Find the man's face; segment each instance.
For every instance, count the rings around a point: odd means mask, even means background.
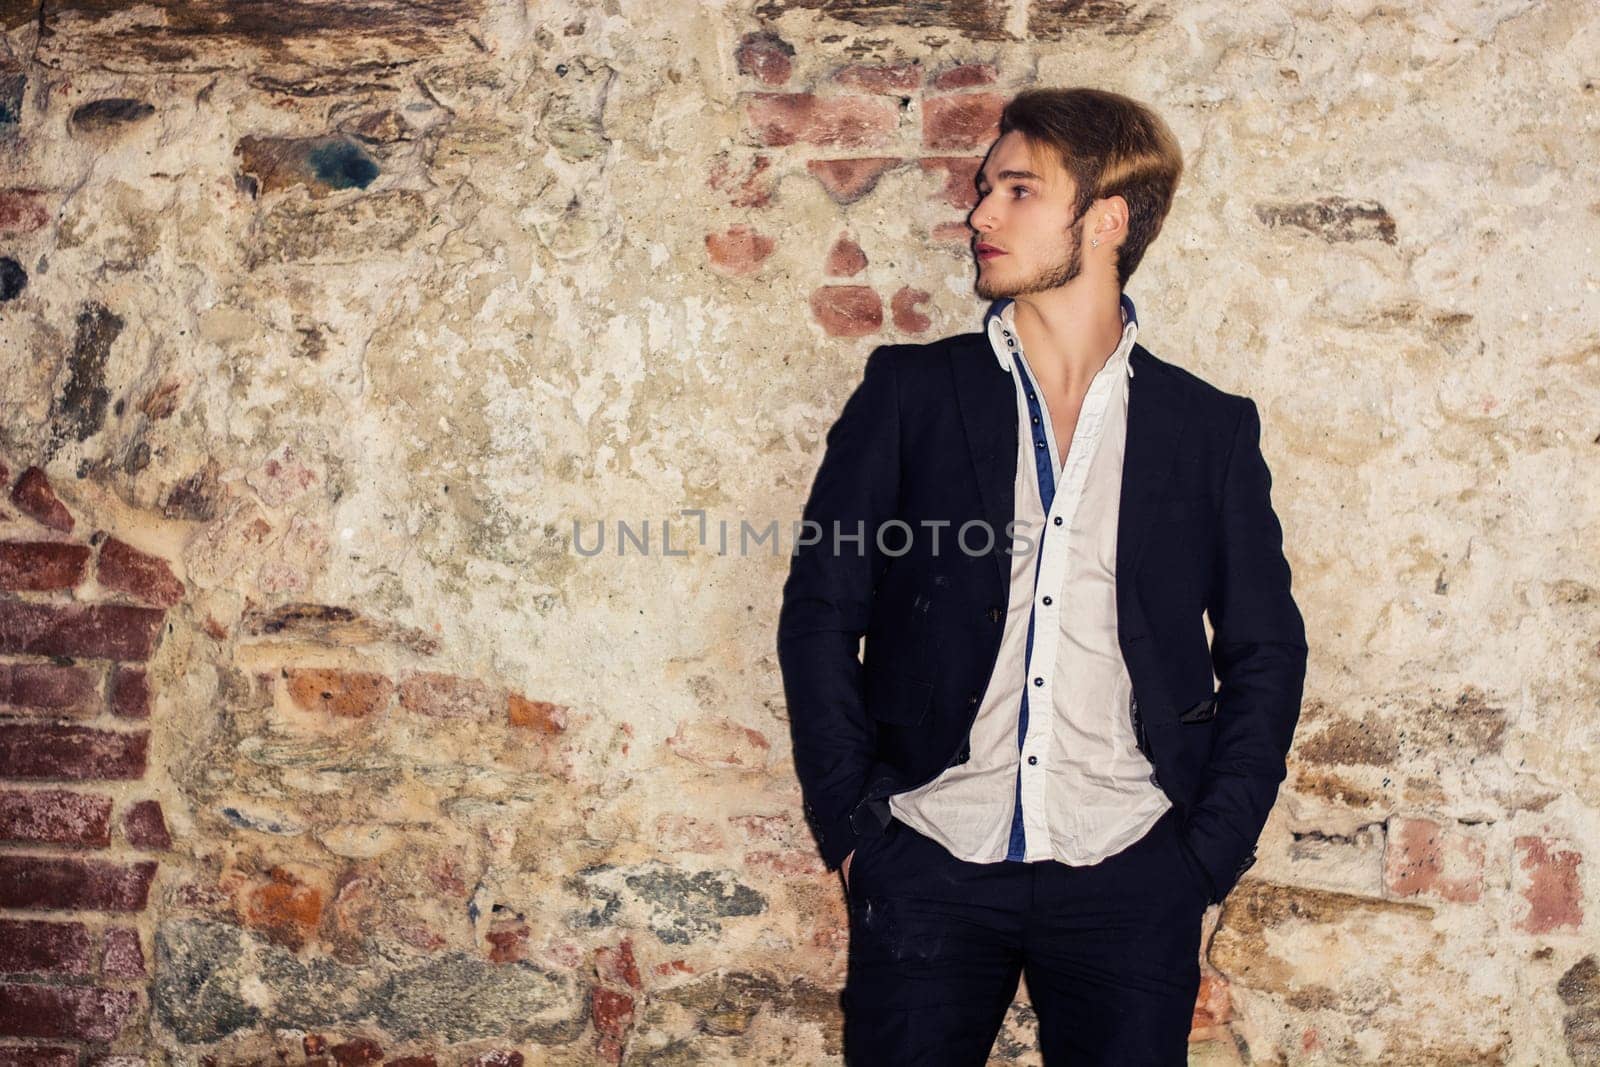
[[[978,266],[977,295],[990,300],[1046,291],[1066,285],[1081,273],[1081,220],[1074,215],[1075,184],[1047,151],[1033,152],[1021,132],[1011,131],[996,141],[978,177],[979,201],[968,221],[976,232],[973,243]]]

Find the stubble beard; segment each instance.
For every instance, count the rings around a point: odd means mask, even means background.
[[[1075,221],[1067,227],[1065,235],[1067,250],[1059,260],[1045,266],[1028,278],[1008,283],[999,282],[980,270],[976,291],[981,299],[992,300],[1049,291],[1067,285],[1082,273],[1082,248],[1081,239]]]

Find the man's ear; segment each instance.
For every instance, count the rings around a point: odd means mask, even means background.
[[[1092,236],[1099,238],[1101,244],[1119,244],[1127,237],[1129,212],[1127,202],[1120,194],[1098,200],[1091,210],[1090,216],[1094,221],[1092,225]],[[1116,224],[1112,226],[1106,224],[1108,218]]]

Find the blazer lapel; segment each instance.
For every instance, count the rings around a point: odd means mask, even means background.
[[[1010,542],[1006,536],[1006,527],[1015,518],[1015,486],[1018,433],[1015,392],[1012,375],[1000,366],[985,334],[972,334],[951,351],[951,368],[969,453],[979,487],[984,519],[994,534],[994,559],[1002,588],[1010,583]]]
[[[1139,566],[1147,532],[1154,518],[1172,471],[1188,407],[1178,402],[1169,376],[1152,355],[1136,342],[1129,356],[1134,375],[1129,379],[1128,417],[1119,506],[1116,563],[1119,586],[1133,577]]]
[[[1014,386],[1011,374],[1000,367],[984,334],[972,334],[952,351],[951,367],[968,450],[980,492],[984,520],[995,533],[994,559],[1002,586],[1010,582],[1010,564],[1005,528],[1015,517],[1015,487],[1018,432]],[[1165,369],[1137,342],[1129,354],[1134,374],[1129,380],[1128,422],[1120,494],[1116,561],[1119,586],[1137,573],[1147,532],[1171,475],[1186,416],[1186,406],[1179,403]]]

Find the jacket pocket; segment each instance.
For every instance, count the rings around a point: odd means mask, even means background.
[[[1215,693],[1181,712],[1178,717],[1179,721],[1186,724],[1193,724],[1209,722],[1215,718],[1217,711],[1217,697]]]

